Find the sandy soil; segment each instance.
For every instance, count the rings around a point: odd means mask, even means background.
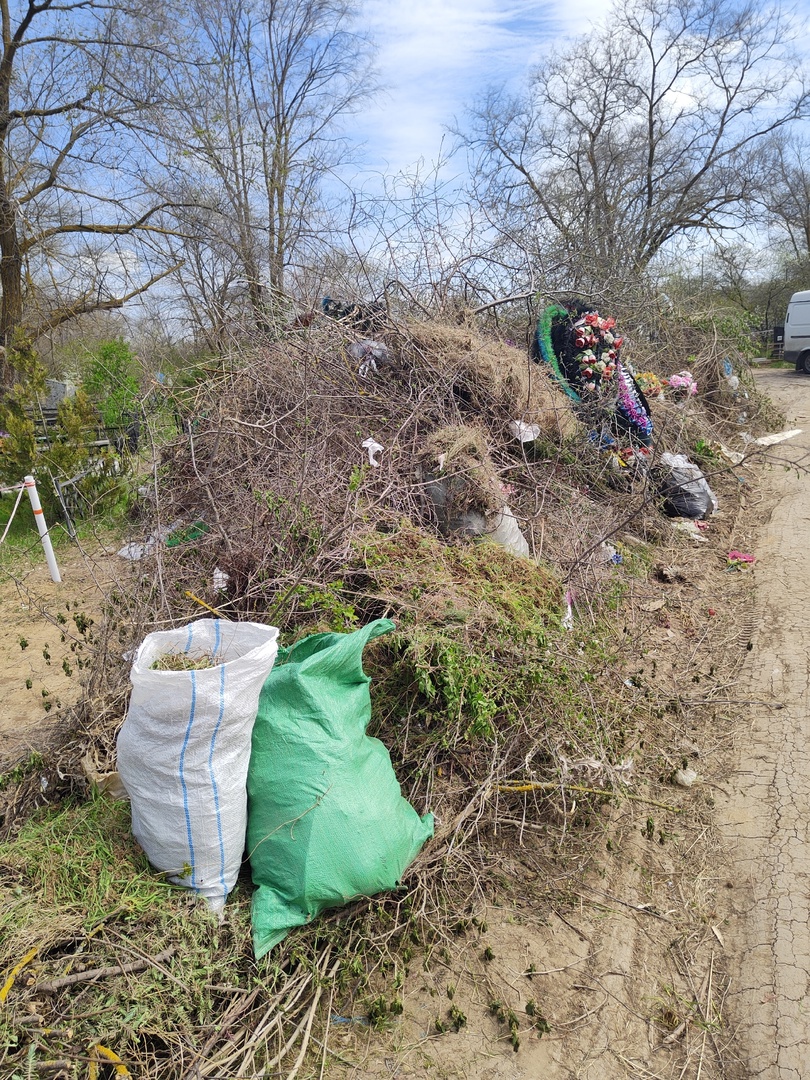
[[[0,770],[24,756],[27,751],[40,747],[65,710],[81,696],[85,667],[93,648],[94,620],[99,619],[113,557],[94,544],[88,551],[74,546],[60,547],[57,556],[62,582],[56,585],[51,579],[40,548],[35,542],[25,560],[15,559],[12,572],[7,559],[0,566],[0,617],[3,623],[0,638]]]
[[[761,383],[787,414],[788,427],[805,428],[804,434],[774,449],[775,462],[766,480],[776,500],[772,513],[758,540],[758,593],[759,625],[748,675],[751,709],[740,745],[740,760],[728,784],[728,795],[719,800],[719,823],[728,844],[739,888],[734,890],[729,912],[732,979],[727,1004],[729,1022],[736,1032],[739,1064],[734,1077],[766,1080],[805,1080],[810,1074],[810,807],[810,700],[808,696],[808,645],[803,636],[810,627],[810,565],[806,556],[810,529],[810,493],[806,471],[810,464],[810,379],[785,370],[761,374]]]

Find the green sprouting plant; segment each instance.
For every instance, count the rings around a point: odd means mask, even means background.
[[[12,785],[20,782],[42,767],[43,763],[43,759],[40,753],[33,750],[26,759],[4,774],[0,774],[0,791],[1,791]]]
[[[450,1022],[456,1032],[460,1031],[461,1028],[467,1024],[467,1017],[456,1005],[452,1005],[449,1011],[449,1016]]]
[[[354,493],[359,490],[368,471],[368,465],[355,465],[351,471],[348,486],[349,493]]]
[[[508,1027],[510,1041],[515,1052],[519,1050],[520,1045],[519,1030],[519,1021],[514,1011],[503,1002],[498,999],[494,999],[490,1003],[489,1009],[499,1022]]]
[[[354,606],[343,594],[344,583],[340,579],[320,587],[298,586],[295,591],[301,611],[313,613],[317,618],[324,620],[334,631],[342,632],[356,627],[360,619]]]
[[[384,1023],[388,1016],[389,1010],[388,1003],[386,999],[383,995],[379,995],[370,1002],[367,1009],[367,1013],[369,1021],[377,1030],[381,1030]]]
[[[539,1036],[550,1033],[551,1028],[547,1020],[533,999],[529,999],[526,1003],[525,1010],[526,1014],[532,1019],[534,1027],[538,1032]]]

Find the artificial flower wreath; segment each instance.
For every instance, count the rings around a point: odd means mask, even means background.
[[[634,438],[643,445],[650,445],[653,427],[647,402],[627,365],[623,365],[619,355],[624,339],[615,332],[615,319],[602,316],[579,301],[571,301],[567,306],[551,305],[543,310],[538,321],[536,336],[536,351],[547,364],[568,395],[582,405],[595,405],[612,415],[616,428]]]

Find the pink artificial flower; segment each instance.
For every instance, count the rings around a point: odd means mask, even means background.
[[[684,370],[672,376],[668,380],[668,384],[671,388],[685,391],[688,396],[694,396],[697,392],[697,384],[691,372],[687,370]]]
[[[728,554],[728,561],[730,565],[752,564],[756,561],[753,555],[735,550],[731,550]]]

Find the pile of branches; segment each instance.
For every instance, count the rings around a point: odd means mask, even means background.
[[[154,476],[142,489],[136,522],[139,540],[156,531],[166,539],[136,564],[136,590],[112,597],[100,655],[75,742],[62,748],[53,776],[35,768],[21,783],[32,797],[59,782],[81,790],[80,750],[101,776],[114,765],[114,736],[126,708],[127,651],[152,627],[175,624],[216,610],[228,618],[253,618],[280,626],[285,644],[313,630],[347,630],[380,616],[393,616],[398,628],[368,648],[376,733],[388,745],[402,789],[418,810],[436,813],[437,834],[410,869],[399,893],[334,912],[292,936],[258,969],[248,954],[248,897],[239,889],[218,944],[206,927],[194,929],[179,900],[153,921],[148,949],[132,955],[149,963],[148,990],[169,986],[183,1009],[195,971],[207,971],[204,1001],[159,1029],[120,1030],[115,1046],[151,1076],[247,1075],[280,1067],[297,1076],[312,1038],[325,1060],[332,1008],[349,1016],[359,1007],[378,1017],[403,1006],[387,987],[406,949],[431,947],[466,929],[480,900],[496,896],[506,855],[561,894],[594,854],[586,842],[568,864],[560,855],[592,808],[633,790],[646,756],[657,770],[655,747],[640,749],[651,714],[665,703],[627,678],[643,652],[637,627],[616,620],[624,589],[658,589],[648,576],[668,529],[647,471],[634,478],[619,475],[604,450],[589,440],[567,401],[525,351],[463,325],[416,324],[386,330],[387,356],[361,374],[343,328],[314,325],[242,355],[220,358],[203,383],[177,400],[181,429],[156,460]],[[441,535],[425,472],[443,454],[453,455],[484,492],[481,505],[489,513],[508,503],[528,540],[531,559],[518,559],[500,547]],[[117,923],[140,910],[133,899],[132,910],[105,916],[103,928],[70,927],[38,949],[44,965],[15,989],[15,1009],[38,1001],[37,983],[57,976],[44,961],[63,960],[79,940],[92,972],[102,968],[121,994],[131,993],[124,968],[133,961]],[[657,435],[653,451],[686,449],[695,436],[722,439],[731,430],[698,399],[687,406],[653,404]],[[6,870],[26,897],[36,878],[19,845]],[[530,451],[513,439],[509,424],[516,419],[541,429]],[[138,868],[150,889],[151,873],[123,841],[110,861]],[[85,1051],[67,1033],[58,1051],[73,1065]],[[52,987],[60,1012],[70,1015],[70,987]],[[671,357],[650,353],[644,365],[665,374]],[[41,1010],[38,1031],[57,1027],[51,1007]],[[621,550],[623,566],[604,556],[607,537]],[[6,962],[31,952],[21,938]],[[20,821],[19,799],[6,815]],[[670,575],[674,554],[660,557]],[[354,963],[361,942],[365,969]],[[723,357],[707,348],[704,363]],[[724,496],[722,472],[712,484]]]
[[[140,507],[149,527],[202,520],[207,532],[186,559],[188,548],[172,554],[170,579],[189,590],[232,617],[267,615],[284,629],[301,621],[295,598],[301,585],[338,578],[357,534],[369,526],[391,530],[403,518],[430,526],[433,520],[422,469],[426,440],[438,430],[467,425],[490,451],[497,475],[506,482],[521,462],[509,446],[508,422],[524,418],[544,428],[554,449],[578,428],[563,396],[521,350],[463,328],[414,326],[388,334],[388,361],[361,375],[339,327],[293,333],[218,371],[183,401],[184,432],[164,451],[155,498]],[[163,594],[164,611],[177,611],[178,594]],[[383,448],[371,457],[365,444],[369,438]],[[224,593],[214,586],[216,581],[229,580]]]

